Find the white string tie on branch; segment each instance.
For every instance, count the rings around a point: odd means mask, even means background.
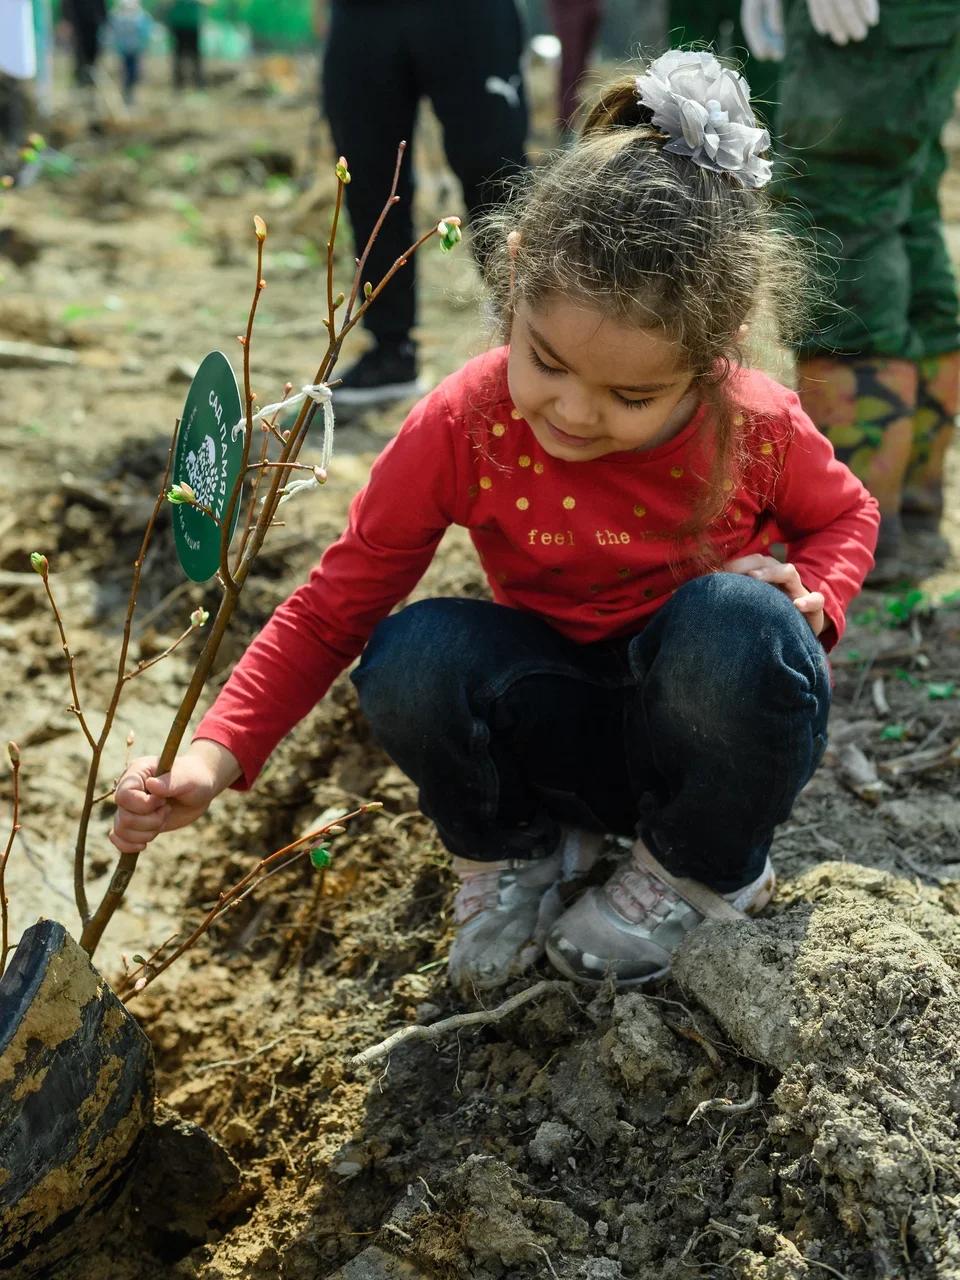
[[[323,416],[321,446],[321,459],[309,479],[298,480],[287,484],[282,491],[281,504],[296,493],[309,488],[317,487],[324,482],[332,453],[335,422],[333,404],[333,393],[326,383],[304,385],[299,392],[281,401],[264,406],[252,418],[253,425],[284,410],[298,408],[308,398],[321,406]],[[246,418],[241,418],[232,429],[232,438],[235,439],[246,430]]]
[[[326,383],[304,385],[300,391],[281,401],[263,407],[252,418],[253,425],[286,409],[298,408],[308,398],[321,406],[323,414],[323,435],[321,445],[321,468],[326,469],[332,453],[334,426],[333,393]],[[233,426],[231,435],[234,440],[244,432],[246,427],[246,418],[242,418]]]

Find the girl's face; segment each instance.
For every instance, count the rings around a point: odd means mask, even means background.
[[[616,452],[647,449],[667,441],[687,423],[698,403],[691,372],[678,364],[679,352],[660,331],[636,328],[558,295],[531,309],[522,303],[516,309],[511,329],[508,376],[511,398],[545,452],[565,461],[588,461]]]

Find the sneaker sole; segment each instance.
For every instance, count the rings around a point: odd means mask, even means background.
[[[334,406],[355,407],[371,406],[425,394],[426,384],[418,379],[413,382],[383,385],[375,388],[365,388],[333,387]]]

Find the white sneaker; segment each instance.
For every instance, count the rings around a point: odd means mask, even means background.
[[[465,995],[498,987],[532,966],[543,954],[546,935],[593,867],[603,844],[604,836],[578,829],[565,829],[558,851],[543,859],[480,862],[454,857],[452,866],[461,883],[454,900],[454,918],[458,930],[449,956],[448,969],[451,984]]]
[[[602,888],[591,888],[563,914],[549,933],[545,949],[552,966],[567,977],[586,985],[598,985],[611,974],[619,987],[637,986],[661,978],[669,972],[673,955],[686,934],[706,919],[735,919],[761,910],[774,894],[776,879],[769,857],[759,877],[745,887],[722,895],[695,880],[670,875],[639,840],[629,856]]]

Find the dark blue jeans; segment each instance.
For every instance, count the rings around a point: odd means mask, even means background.
[[[434,598],[413,605],[379,623],[353,677],[376,739],[420,789],[420,805],[452,853],[476,860],[546,856],[556,847],[563,823],[626,835],[641,834],[668,869],[728,892],[760,875],[777,824],[783,822],[823,755],[830,698],[829,672],[824,653],[803,617],[780,591],[747,577],[720,572],[683,584],[637,636],[579,646],[533,615],[484,601]]]

